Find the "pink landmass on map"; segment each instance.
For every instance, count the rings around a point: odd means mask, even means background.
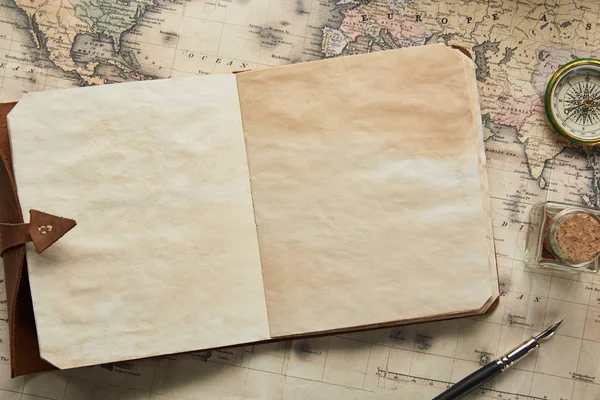
[[[423,34],[423,30],[422,23],[415,21],[417,20],[413,17],[402,16],[394,13],[392,18],[387,17],[378,19],[377,22],[379,26],[388,30],[393,37],[400,35],[405,38],[418,37]]]
[[[364,16],[368,15],[362,10],[360,8],[356,8],[344,12],[344,18],[341,24],[340,29],[345,35],[353,41],[355,41],[357,37],[364,34],[365,25],[364,24]]]
[[[499,108],[498,112],[494,113],[491,118],[494,123],[517,127],[517,130],[521,129],[526,120],[536,108],[544,108],[541,99],[538,94],[517,98],[510,96],[499,96],[497,103]]]

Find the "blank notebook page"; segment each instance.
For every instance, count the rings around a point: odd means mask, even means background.
[[[274,338],[483,312],[499,296],[489,214],[484,151],[473,61],[443,44],[320,61],[232,75],[205,76],[26,94],[8,117],[19,198],[25,216],[31,208],[76,220],[78,225],[40,255],[27,244],[28,269],[41,356],[61,369],[255,342]]]
[[[271,334],[275,337],[369,325],[480,309],[496,292],[489,243],[490,237],[482,190],[486,177],[480,171],[478,154],[484,145],[477,140],[481,128],[477,100],[473,95],[474,64],[461,53],[441,44],[309,63],[239,74],[238,81]]]
[[[256,341],[269,338],[268,325],[235,76],[219,75],[27,94],[8,116],[21,206],[26,211],[33,208],[75,219],[78,225],[44,253],[37,255],[29,243],[27,253],[36,322],[42,357],[61,369]]]

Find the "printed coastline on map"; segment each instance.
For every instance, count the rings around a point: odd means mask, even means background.
[[[495,238],[503,297],[498,310],[486,317],[381,330],[268,345],[188,354],[56,373],[4,383],[1,390],[59,399],[84,398],[100,391],[110,397],[172,399],[205,397],[316,398],[326,393],[333,397],[370,399],[393,398],[401,390],[406,399],[431,398],[447,385],[498,355],[559,316],[568,314],[569,322],[540,354],[530,358],[475,398],[509,399],[513,398],[582,400],[600,397],[600,295],[600,279],[587,276],[577,277],[525,269],[522,260],[530,206],[549,199],[600,207],[600,151],[595,148],[578,148],[559,138],[549,125],[543,112],[543,94],[548,78],[559,66],[575,58],[600,56],[599,3],[592,1],[567,2],[483,0],[285,0],[54,0],[0,0],[0,101],[14,101],[27,91],[236,71],[440,42],[464,46],[475,56],[486,141]],[[3,349],[0,369],[7,370],[8,348]],[[8,328],[0,326],[5,339]]]

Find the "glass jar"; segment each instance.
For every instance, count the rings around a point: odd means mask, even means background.
[[[574,221],[574,217],[580,218],[584,216],[588,223],[597,224],[600,228],[600,210],[578,205],[556,202],[545,202],[533,206],[530,213],[530,228],[528,233],[524,261],[528,267],[546,267],[575,272],[597,273],[600,268],[598,253],[581,260],[573,257],[566,249],[561,248],[561,240],[560,233],[561,229],[565,228],[568,221]],[[592,241],[591,245],[599,246],[600,242],[595,238],[585,237],[574,243],[581,245],[586,245],[585,240]],[[573,229],[573,224],[568,228]]]

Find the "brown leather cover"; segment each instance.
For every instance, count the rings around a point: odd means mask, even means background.
[[[25,246],[22,244],[5,249],[3,256],[10,334],[10,349],[11,377],[58,369],[40,357],[38,341],[25,256]],[[0,155],[3,161],[0,167],[0,222],[7,224],[24,224],[22,213],[16,193],[16,189],[12,169],[12,158],[6,116],[17,103],[0,103]],[[394,322],[321,332],[315,334],[301,335],[296,335],[252,343],[241,344],[234,347],[282,341],[298,338],[308,338],[341,333],[362,331],[371,329],[458,318],[492,312],[497,306],[499,302],[498,298],[486,309],[474,312],[448,315],[404,321],[400,323]],[[472,58],[467,50],[458,46],[452,46],[466,54]]]
[[[11,375],[12,377],[55,369],[52,365],[41,359],[40,355],[25,257],[25,246],[21,244],[7,249],[3,254],[3,258],[9,323]],[[14,224],[20,224],[24,222],[19,203],[16,194],[16,188],[12,168],[12,158],[6,117],[16,103],[5,103],[0,105],[0,155],[2,159],[2,165],[0,165],[0,222]]]
[[[12,247],[18,246],[28,242],[32,240],[29,232],[30,224],[22,223],[18,224],[0,223],[0,254],[2,254],[8,249]]]

